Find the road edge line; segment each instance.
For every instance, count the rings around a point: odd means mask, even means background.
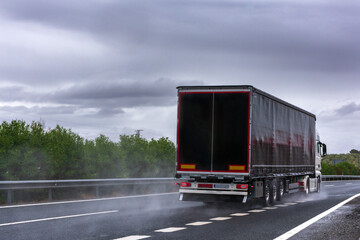
[[[307,221],[294,228],[287,232],[274,239],[275,240],[286,240],[293,236],[312,224],[329,214],[341,207],[352,200],[360,196],[360,193],[358,193],[351,197],[338,204],[331,208],[323,212]]]
[[[46,221],[62,219],[71,218],[88,216],[104,214],[115,213],[120,211],[118,210],[110,210],[112,211],[107,211],[88,213],[62,216],[45,218],[28,220],[20,221],[16,222],[12,222],[4,223],[0,224],[0,227],[6,226],[17,225],[22,224],[39,222]]]

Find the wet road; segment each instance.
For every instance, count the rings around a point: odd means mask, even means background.
[[[181,202],[177,200],[178,194],[174,193],[97,200],[5,207],[0,207],[0,239],[133,239],[274,239],[315,217],[354,195],[360,193],[360,181],[343,181],[341,182],[323,182],[321,194],[313,193],[307,197],[298,194],[286,196],[283,201],[270,208],[263,208],[255,202],[250,202],[245,205],[241,204],[230,204],[210,205],[194,202]],[[335,239],[360,239],[360,231],[356,229],[359,221],[357,213],[359,205],[358,197],[294,235],[291,239],[330,239],[328,233],[335,231],[332,235],[339,233],[340,238]],[[353,230],[348,238],[341,238],[341,224],[347,224]]]

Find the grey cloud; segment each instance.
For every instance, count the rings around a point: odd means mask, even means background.
[[[68,89],[61,90],[55,93],[55,98],[76,99],[116,99],[128,97],[152,97],[169,96],[173,96],[175,91],[176,82],[170,80],[162,79],[157,80],[149,82],[130,81],[126,80],[114,81],[97,81],[76,85]]]
[[[359,4],[325,4],[314,2],[294,2],[278,1],[271,3],[264,1],[246,3],[234,1],[190,1],[180,2],[158,1],[135,1],[110,1],[100,5],[98,1],[90,1],[85,4],[66,1],[59,2],[37,1],[31,3],[34,7],[4,1],[3,6],[9,14],[16,18],[41,22],[41,23],[92,34],[94,38],[99,39],[118,49],[124,41],[128,47],[127,52],[135,65],[140,65],[144,70],[144,65],[148,65],[153,71],[184,66],[188,69],[199,59],[203,61],[200,67],[206,65],[216,66],[218,62],[213,58],[221,58],[225,63],[232,62],[234,66],[242,64],[244,60],[253,64],[263,62],[259,67],[266,68],[278,68],[286,70],[330,71],[334,72],[359,71],[360,57],[360,46],[356,43],[360,42],[359,30],[360,26],[359,16],[355,10],[360,8]],[[139,70],[129,65],[125,73],[134,74]],[[175,57],[171,58],[169,54]]]
[[[147,106],[171,106],[176,104],[176,85],[201,85],[203,82],[195,81],[176,81],[168,79],[159,79],[154,81],[149,81],[144,83],[137,81],[122,80],[110,81],[91,81],[87,83],[81,83],[75,84],[71,87],[58,90],[52,93],[38,91],[34,92],[34,88],[21,86],[0,87],[0,91],[4,93],[0,96],[0,100],[4,102],[22,101],[31,104],[42,104],[46,105],[42,107],[37,106],[29,108],[23,108],[23,111],[41,114],[74,114],[77,112],[83,112],[79,115],[84,115],[98,117],[102,117],[111,116],[124,113],[123,108],[129,108]],[[48,104],[59,106],[46,106]]]
[[[357,103],[353,102],[339,108],[335,110],[335,113],[341,117],[341,116],[354,114],[356,112],[360,112],[360,104],[355,104]]]

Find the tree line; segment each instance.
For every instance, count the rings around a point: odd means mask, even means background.
[[[111,141],[108,137],[101,135],[93,140],[88,140],[81,137],[70,129],[66,129],[58,125],[54,129],[46,130],[40,122],[33,122],[28,125],[25,121],[17,120],[9,122],[4,121],[0,126],[0,180],[14,180],[69,179],[143,177],[167,177],[174,176],[175,170],[175,144],[167,138],[154,139],[148,140],[137,135],[120,135],[118,143]]]
[[[345,154],[330,154],[326,156],[322,159],[322,174],[327,175],[360,175],[360,151],[356,150],[357,149],[352,149],[349,153]]]

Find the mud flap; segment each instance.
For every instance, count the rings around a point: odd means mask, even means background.
[[[180,193],[179,197],[179,201],[182,201],[183,199],[183,193]]]
[[[247,196],[244,196],[242,202],[243,203],[245,204],[247,200]]]

